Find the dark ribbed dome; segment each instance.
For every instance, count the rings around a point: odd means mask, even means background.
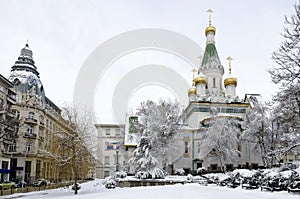
[[[32,89],[34,87],[35,87],[36,95],[40,96],[44,99],[45,99],[45,95],[43,86],[39,78],[39,73],[36,66],[32,56],[33,54],[31,49],[30,49],[28,44],[26,44],[24,48],[21,49],[21,53],[18,59],[12,67],[11,74],[10,74],[8,79],[14,84],[15,89],[21,92],[21,93],[25,93]]]

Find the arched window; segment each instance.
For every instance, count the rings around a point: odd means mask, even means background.
[[[32,150],[32,142],[27,142],[26,145],[26,151],[28,151],[28,152]]]
[[[189,153],[188,141],[185,141],[184,143],[185,153]]]
[[[216,80],[217,79],[213,78],[213,88],[216,88]]]

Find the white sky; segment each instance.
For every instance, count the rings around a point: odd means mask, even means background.
[[[58,105],[66,101],[72,102],[75,81],[82,64],[93,50],[106,40],[123,32],[141,28],[158,28],[172,30],[187,36],[205,48],[205,39],[204,30],[208,23],[208,17],[206,12],[210,7],[213,11],[213,25],[217,28],[216,37],[216,45],[222,64],[227,72],[227,63],[226,59],[229,55],[233,57],[233,72],[238,79],[238,86],[237,93],[241,98],[246,93],[260,93],[268,101],[274,93],[276,86],[271,83],[270,77],[266,70],[274,65],[270,55],[277,48],[283,39],[280,35],[284,25],[284,15],[290,16],[294,12],[293,5],[296,0],[253,0],[249,1],[233,0],[220,1],[214,0],[150,0],[133,1],[129,0],[85,0],[78,1],[70,0],[28,0],[24,1],[18,0],[0,0],[0,41],[1,45],[0,52],[0,73],[6,77],[28,39],[47,96]],[[192,78],[189,69],[184,63],[174,56],[161,52],[138,52],[126,56],[117,61],[104,79],[106,92],[104,93],[96,92],[96,112],[103,122],[111,122],[110,106],[112,93],[115,84],[120,76],[116,72],[121,66],[127,66],[128,69],[151,63],[169,65],[175,68],[181,68],[181,74],[186,76],[187,82]],[[141,101],[149,97],[149,92],[152,100],[162,96],[170,96],[171,92],[157,86],[147,86],[134,93],[129,101],[130,105],[135,106]]]

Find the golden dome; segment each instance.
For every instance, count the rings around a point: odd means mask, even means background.
[[[196,96],[197,91],[195,87],[192,87],[188,89],[188,95],[195,94]]]
[[[225,79],[224,82],[225,87],[228,85],[235,84],[233,85],[237,86],[237,78],[231,77],[229,77]]]
[[[207,84],[207,80],[206,76],[202,73],[202,70],[199,75],[199,76],[196,77],[195,80],[194,79],[196,85],[203,83],[201,84]]]
[[[211,25],[209,26],[205,29],[205,34],[207,37],[207,33],[211,31],[214,32],[215,35],[216,29],[214,26]]]

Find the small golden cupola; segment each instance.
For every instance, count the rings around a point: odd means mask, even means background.
[[[207,12],[209,13],[209,25],[210,26],[206,27],[205,32],[206,37],[209,32],[213,32],[215,35],[216,29],[213,25],[212,27],[212,18],[211,13],[213,12],[210,8]]]
[[[196,77],[194,81],[195,81],[196,87],[198,86],[196,85],[202,84],[206,85],[207,83],[207,76],[203,74],[202,67],[203,62],[202,57],[202,56],[197,57],[200,59],[200,66],[198,72],[199,75]]]
[[[232,75],[232,71],[231,64],[232,58],[229,56],[227,59],[229,63],[229,73],[227,77],[224,81],[224,85],[226,89],[227,96],[233,97],[236,96],[236,90],[237,82],[237,78]]]
[[[224,81],[225,88],[227,85],[232,85],[230,84],[237,86],[237,78],[232,75],[231,61],[233,60],[230,56],[226,59],[229,61],[229,74],[225,80]]]
[[[199,84],[207,84],[207,78],[203,73],[200,67],[200,72],[198,76],[196,77],[194,81],[195,81],[196,86]]]
[[[195,95],[197,94],[197,91],[195,85],[195,74],[196,70],[194,68],[192,71],[193,74],[192,87],[188,89],[188,96]]]

